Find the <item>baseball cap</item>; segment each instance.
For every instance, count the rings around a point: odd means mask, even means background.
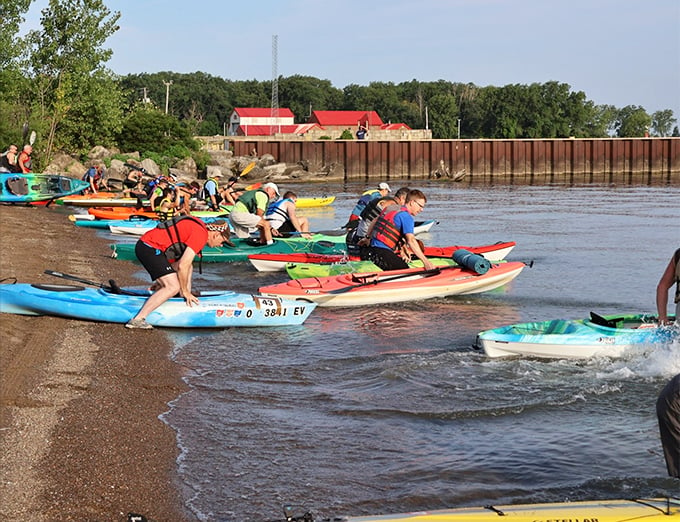
[[[262,189],[264,190],[268,188],[269,188],[273,189],[277,196],[280,196],[279,190],[276,184],[271,182],[269,182],[264,185],[263,185]]]
[[[391,188],[390,187],[387,183],[383,182],[380,182],[378,186],[378,190],[386,190],[389,192],[391,192]]]

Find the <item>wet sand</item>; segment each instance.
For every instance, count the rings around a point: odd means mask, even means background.
[[[196,520],[184,509],[175,462],[178,454],[174,432],[158,418],[168,408],[167,404],[186,389],[181,379],[182,369],[170,360],[171,345],[162,330],[129,330],[118,324],[94,323],[50,317],[35,317],[0,314],[0,513],[3,519],[39,521],[127,520],[128,512],[144,514],[149,520],[166,521]],[[21,283],[77,284],[43,274],[47,268],[97,282],[115,279],[121,286],[147,284],[132,276],[139,269],[128,262],[111,259],[107,240],[97,237],[95,230],[75,227],[62,212],[45,207],[0,206],[0,279],[14,278]]]

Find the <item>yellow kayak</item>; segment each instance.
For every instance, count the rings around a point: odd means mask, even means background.
[[[322,207],[330,205],[333,203],[336,197],[334,196],[329,196],[327,197],[301,197],[297,198],[296,203],[296,208],[311,208]]]
[[[486,522],[493,521],[498,522],[506,520],[516,522],[648,522],[671,522],[671,520],[680,520],[680,499],[666,498],[649,499],[585,501],[557,503],[514,505],[503,505],[437,510],[397,514],[351,517],[339,519],[344,522]]]

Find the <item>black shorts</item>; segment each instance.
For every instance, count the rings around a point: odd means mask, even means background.
[[[284,236],[288,236],[292,235],[297,232],[294,227],[290,221],[286,221],[277,229],[280,234]]]
[[[370,247],[361,250],[361,258],[370,260],[380,268],[383,270],[396,270],[409,268],[408,264],[396,253],[388,249],[377,247]]]
[[[175,272],[167,258],[165,253],[148,245],[140,240],[138,240],[135,247],[135,253],[137,258],[151,276],[152,281],[154,281],[165,275]]]

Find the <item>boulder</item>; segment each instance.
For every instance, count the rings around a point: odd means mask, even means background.
[[[44,168],[42,172],[46,173],[63,174],[73,178],[80,179],[86,173],[87,169],[80,161],[64,153],[56,153],[53,157],[51,163]]]
[[[150,175],[155,177],[160,175],[161,171],[158,165],[153,160],[149,158],[145,158],[145,159],[141,161],[141,165]]]
[[[90,160],[101,160],[105,158],[109,158],[119,151],[112,149],[111,150],[99,145],[98,145],[89,150],[88,156]]]
[[[192,157],[188,157],[178,161],[173,170],[182,172],[184,176],[189,176],[193,178],[196,178],[198,174],[196,162]]]

